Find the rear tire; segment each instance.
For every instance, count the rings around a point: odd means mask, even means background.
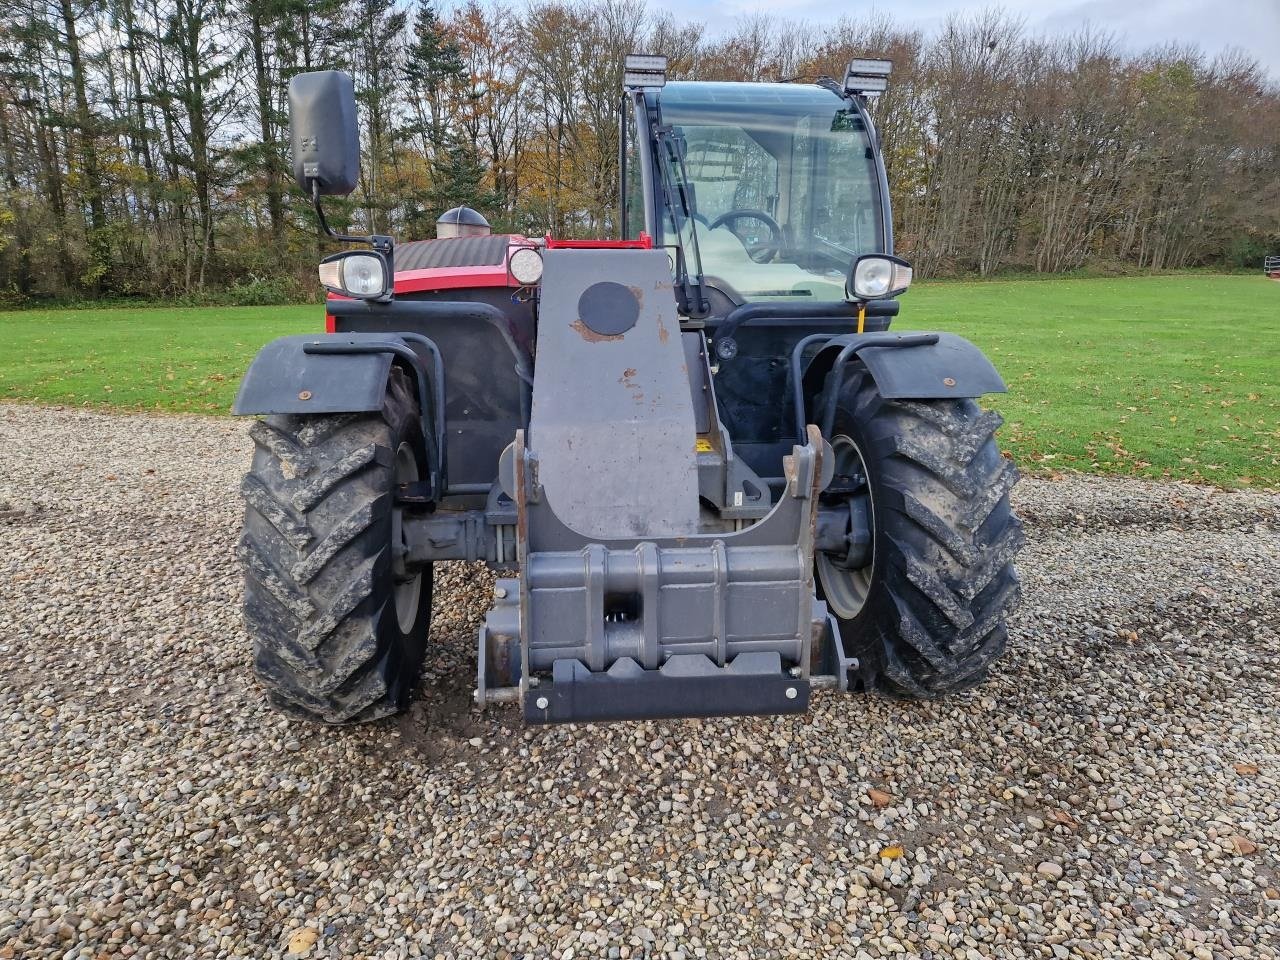
[[[836,451],[854,449],[866,472],[873,531],[871,561],[864,569],[843,574],[856,580],[838,581],[839,572],[822,558],[816,563],[819,591],[837,617],[846,653],[860,661],[851,685],[912,699],[932,698],[964,689],[984,680],[990,664],[1004,651],[1007,640],[1005,616],[1017,599],[1020,586],[1011,560],[1024,541],[1021,525],[1010,509],[1009,493],[1018,478],[1014,465],[1001,456],[993,436],[1003,420],[994,411],[984,411],[972,400],[886,400],[865,368],[853,371],[838,398],[831,442]]]
[[[245,621],[254,645],[254,669],[272,704],[287,713],[317,722],[335,724],[373,720],[405,709],[421,667],[429,630],[433,571],[428,565],[414,578],[397,578],[393,569],[394,496],[396,484],[428,475],[420,412],[407,375],[393,366],[383,408],[373,413],[271,416],[252,425],[250,432],[256,447],[252,465],[240,488],[247,505],[241,551],[245,569]]]

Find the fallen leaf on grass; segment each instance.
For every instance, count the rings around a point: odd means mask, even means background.
[[[874,806],[880,808],[885,807],[892,803],[894,798],[891,794],[871,787],[866,793]]]
[[[1241,762],[1234,764],[1234,769],[1237,774],[1244,776],[1251,776],[1259,774],[1259,767],[1256,763]]]
[[[1245,837],[1239,835],[1231,836],[1232,846],[1236,853],[1243,856],[1251,855],[1257,851],[1257,844]]]
[[[901,858],[904,854],[904,848],[900,845],[892,845],[881,850],[879,856],[884,859],[895,860]]]

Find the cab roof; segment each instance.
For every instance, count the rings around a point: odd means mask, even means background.
[[[716,112],[762,111],[800,114],[813,113],[826,113],[845,108],[848,102],[832,90],[822,85],[772,82],[671,81],[657,92],[658,101],[665,107],[700,108]]]

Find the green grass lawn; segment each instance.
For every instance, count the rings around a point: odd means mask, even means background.
[[[208,413],[228,413],[240,379],[258,349],[270,339],[292,333],[323,332],[323,308],[319,304],[277,307],[124,308],[59,310],[29,310],[0,313],[0,339],[6,345],[0,357],[0,398],[82,405]]]
[[[1280,285],[1261,276],[1188,275],[1113,279],[924,284],[904,297],[900,326],[949,330],[969,337],[989,354],[1009,385],[1009,395],[986,399],[1006,417],[1001,443],[1026,470],[1081,469],[1095,472],[1181,478],[1227,486],[1280,486]]]
[[[1155,477],[1178,477],[1226,486],[1253,485],[1280,487],[1280,285],[1258,276],[1179,275],[1164,277],[922,284],[904,297],[900,328],[939,328],[966,335],[989,353],[1011,387],[1009,395],[986,399],[1007,417],[1001,443],[1029,472],[1074,469]],[[311,306],[252,308],[33,310],[0,314],[0,398],[122,408],[217,413],[228,410],[239,379],[259,345],[279,335],[322,330],[322,308]]]

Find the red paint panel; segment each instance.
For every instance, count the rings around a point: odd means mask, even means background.
[[[509,276],[506,262],[496,265],[437,268],[395,272],[395,293],[402,293],[475,287],[494,287],[517,286]]]
[[[653,238],[646,233],[641,232],[638,238],[633,240],[613,240],[591,239],[582,240],[560,239],[555,239],[548,233],[545,239],[545,244],[548,249],[653,249]]]

